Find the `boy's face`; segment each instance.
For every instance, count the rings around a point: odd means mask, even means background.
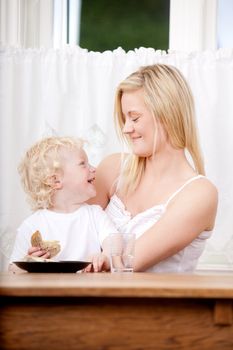
[[[60,153],[62,173],[60,178],[61,182],[61,188],[65,194],[65,198],[75,201],[78,203],[84,202],[96,195],[96,191],[93,182],[95,178],[95,168],[89,165],[87,156],[84,150],[80,149],[67,149],[63,148]]]

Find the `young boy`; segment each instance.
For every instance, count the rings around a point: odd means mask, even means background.
[[[31,204],[32,209],[36,211],[24,221],[18,229],[14,248],[10,260],[10,265],[9,269],[14,271],[18,269],[12,262],[22,260],[27,254],[34,257],[51,258],[50,252],[41,246],[31,247],[31,239],[33,234],[38,230],[44,240],[48,240],[59,241],[60,247],[60,251],[56,256],[52,257],[54,261],[65,260],[79,260],[88,261],[89,257],[101,253],[101,245],[105,238],[112,232],[116,231],[115,227],[100,206],[86,204],[85,202],[96,195],[96,191],[93,182],[95,178],[95,169],[88,164],[88,159],[83,147],[83,141],[78,139],[59,137],[50,137],[42,140],[37,143],[28,150],[18,169],[24,189]]]

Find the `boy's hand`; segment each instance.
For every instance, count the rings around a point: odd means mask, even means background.
[[[109,271],[110,269],[110,264],[109,260],[107,256],[101,253],[100,253],[92,256],[89,260],[92,261],[92,264],[90,264],[83,270],[86,272],[94,272]]]
[[[43,254],[38,256],[41,257],[45,258],[48,256],[45,256],[43,255],[49,252],[49,256],[48,257],[51,258],[58,254],[60,252],[61,248],[59,241],[51,240],[44,241],[41,234],[39,230],[38,230],[34,232],[31,237],[31,246],[34,247],[38,248],[40,247]],[[37,256],[39,255],[35,255],[33,256]]]
[[[47,251],[42,249],[39,247],[30,247],[27,254],[32,256],[46,258],[44,259],[49,259],[50,257],[50,252]]]

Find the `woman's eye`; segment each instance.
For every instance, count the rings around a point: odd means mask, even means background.
[[[132,119],[133,122],[137,122],[139,118],[140,117],[137,117]]]

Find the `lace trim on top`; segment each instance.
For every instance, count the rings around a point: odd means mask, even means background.
[[[133,219],[139,215],[144,215],[144,213],[158,211],[156,210],[160,210],[164,211],[164,210],[175,196],[180,192],[181,192],[183,188],[193,181],[200,178],[204,178],[206,176],[200,175],[196,175],[198,176],[193,177],[187,181],[176,191],[172,194],[164,204],[158,204],[145,210],[145,211],[139,213],[134,216],[127,210],[124,204],[120,198],[115,194],[111,197],[111,201],[115,202],[115,205],[121,210],[124,215],[129,216]]]

